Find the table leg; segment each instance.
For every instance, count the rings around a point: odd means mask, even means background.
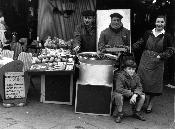
[[[73,74],[71,74],[70,79],[70,103],[72,106],[73,94]]]
[[[44,102],[45,98],[45,75],[43,73],[41,76],[41,91],[40,102]]]

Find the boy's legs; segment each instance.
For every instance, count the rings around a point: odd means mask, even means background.
[[[137,101],[134,109],[134,113],[133,116],[138,119],[144,121],[145,121],[145,119],[141,114],[141,109],[144,103],[145,99],[145,94],[141,94],[143,95],[138,96],[138,100],[137,98],[138,102]]]
[[[120,123],[123,117],[123,100],[124,98],[122,94],[118,93],[115,92],[114,95],[114,99],[116,107],[115,110],[117,110],[118,114],[115,120],[116,123]],[[114,112],[115,112],[115,111],[114,110]]]
[[[119,93],[115,93],[114,96],[115,105],[117,106],[117,110],[118,112],[122,112],[123,106],[123,95]]]
[[[136,111],[141,111],[141,109],[144,103],[145,99],[145,95],[144,94],[139,96],[138,95],[139,99],[136,106]]]

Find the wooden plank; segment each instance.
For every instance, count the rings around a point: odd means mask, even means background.
[[[71,74],[70,81],[70,103],[72,106],[73,96],[73,74]]]

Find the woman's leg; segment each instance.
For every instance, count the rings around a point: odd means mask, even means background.
[[[147,111],[150,112],[151,112],[153,104],[154,96],[150,95],[149,100],[147,107]]]
[[[149,104],[150,96],[150,95],[146,94],[145,97],[145,99],[144,108],[148,109],[147,108]]]

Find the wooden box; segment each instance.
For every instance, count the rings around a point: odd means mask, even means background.
[[[99,115],[110,116],[111,112],[111,108],[112,104],[111,102],[112,86],[98,85],[92,85],[77,83],[76,88],[76,92],[75,109],[75,113],[89,114],[92,115]]]

